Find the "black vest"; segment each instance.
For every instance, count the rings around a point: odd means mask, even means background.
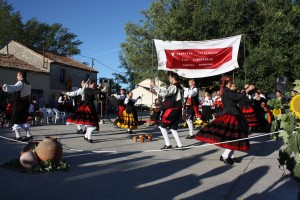
[[[129,100],[127,104],[127,107],[134,107],[135,103],[132,99],[129,98]]]
[[[178,82],[177,81],[174,85],[176,86],[176,93],[169,96],[165,97],[165,99],[163,103],[163,107],[164,109],[173,108],[182,108],[182,94],[179,95],[181,95],[181,99],[177,101],[176,102],[176,98],[179,92],[180,93],[181,93],[181,89],[182,89]]]
[[[124,106],[124,102],[126,98],[122,99],[123,100],[119,99],[117,101],[117,105],[120,106]]]

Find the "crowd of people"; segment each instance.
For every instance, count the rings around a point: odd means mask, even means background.
[[[209,91],[205,91],[203,97],[199,99],[199,91],[193,78],[188,81],[189,87],[185,87],[179,83],[179,76],[175,73],[170,73],[169,78],[170,87],[164,88],[156,86],[153,81],[150,86],[156,91],[160,99],[156,99],[151,109],[151,118],[159,128],[164,139],[164,144],[162,150],[173,149],[169,139],[168,128],[176,141],[175,149],[182,149],[183,145],[181,140],[177,131],[179,123],[184,119],[188,127],[188,133],[185,139],[195,139],[204,142],[212,143],[220,147],[225,149],[223,153],[220,157],[220,161],[230,165],[240,161],[234,157],[234,150],[248,150],[250,145],[248,138],[249,133],[253,130],[269,131],[270,127],[270,122],[266,117],[268,109],[266,105],[268,99],[252,84],[246,84],[242,89],[237,90],[236,86],[230,77],[223,77],[220,87],[213,99]],[[67,117],[66,124],[72,124],[77,126],[77,134],[84,134],[83,140],[93,144],[92,131],[99,131],[99,114],[97,109],[98,99],[94,96],[103,94],[108,89],[99,85],[92,80],[82,80],[81,86],[78,90],[70,92],[63,92],[58,100],[58,109],[62,111],[68,111],[71,113]],[[43,116],[36,98],[34,97],[30,101],[31,89],[31,85],[27,80],[27,74],[23,71],[17,72],[17,83],[14,85],[3,84],[0,95],[3,100],[6,93],[11,93],[13,98],[5,103],[1,102],[1,111],[5,111],[5,117],[11,125],[15,133],[14,139],[18,141],[27,141],[33,139],[30,131],[30,127],[27,122],[29,117],[36,121]],[[126,129],[128,134],[132,134],[134,129],[138,128],[138,119],[137,112],[134,105],[141,97],[133,98],[133,93],[121,89],[119,95],[115,94],[110,95],[117,98],[118,110],[117,118],[114,124],[118,127]],[[284,96],[281,91],[276,91],[275,98],[284,104],[290,100]],[[196,120],[203,120],[205,126],[195,132],[193,122]],[[22,128],[25,132],[26,136],[22,138],[20,131]],[[71,103],[70,98],[77,99],[77,104]],[[296,91],[291,91],[293,97]]]

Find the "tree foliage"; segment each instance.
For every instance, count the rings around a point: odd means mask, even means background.
[[[0,49],[7,44],[12,40],[15,40],[29,46],[32,46],[40,49],[44,49],[48,51],[54,52],[65,55],[76,55],[80,53],[79,45],[83,43],[77,39],[77,35],[73,34],[66,28],[62,24],[56,23],[51,25],[39,21],[35,18],[33,18],[24,23],[22,22],[22,18],[19,12],[13,12],[13,7],[4,0],[0,0],[0,36],[1,34],[0,43]]]
[[[234,76],[237,83],[253,82],[261,89],[266,92],[272,92],[277,77],[286,76],[290,78],[291,82],[299,77],[300,73],[300,56],[297,51],[300,46],[300,30],[299,32],[300,10],[299,1],[285,0],[225,0],[227,1],[219,0],[159,0],[152,3],[148,10],[142,11],[145,18],[137,24],[131,23],[127,23],[125,27],[127,35],[126,41],[121,46],[126,64],[127,70],[134,74],[132,81],[136,83],[142,80],[153,76],[152,69],[156,75],[157,57],[151,40],[155,38],[163,40],[179,40],[183,41],[194,40],[206,40],[226,37],[240,34],[244,34],[240,45],[239,60],[240,68],[234,71]]]

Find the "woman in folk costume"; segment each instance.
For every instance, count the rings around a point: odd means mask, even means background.
[[[125,106],[124,104],[126,97],[126,91],[124,89],[120,89],[120,95],[114,94],[111,95],[117,99],[118,111],[118,116],[114,123],[116,126],[117,124],[120,120],[122,120],[123,117],[122,116],[123,111],[125,110]]]
[[[131,92],[129,92],[126,99],[125,98],[124,104],[126,108],[123,112],[122,115],[123,120],[118,121],[116,125],[121,128],[125,128],[127,129],[127,133],[131,134],[133,133],[132,130],[137,129],[138,118],[136,109],[135,109],[134,105],[137,101],[137,100],[141,98],[141,97],[136,98],[138,99],[133,99],[133,93]]]
[[[243,114],[244,114],[250,128],[255,127],[258,125],[258,120],[255,112],[251,105],[250,100],[253,98],[250,95],[246,93],[245,96],[245,98],[242,98],[238,103],[241,110]],[[243,93],[249,86],[249,84],[246,84],[241,92]]]
[[[224,108],[220,114],[220,116],[215,119],[196,134],[196,139],[205,142],[212,143],[223,148],[225,148],[224,153],[220,156],[220,160],[227,164],[231,165],[239,161],[234,158],[234,150],[249,150],[249,141],[248,139],[232,142],[229,141],[248,137],[248,125],[245,117],[237,105],[238,101],[245,97],[245,94],[254,89],[254,85],[250,85],[243,93],[236,93],[229,89],[232,84],[232,80],[228,77],[222,78],[222,83],[220,91],[222,97],[222,101]],[[227,141],[229,143],[222,143]]]
[[[84,89],[84,104],[81,105],[76,111],[67,118],[66,122],[69,124],[82,125],[86,127],[86,132],[84,138],[84,140],[88,141],[89,143],[93,143],[93,141],[91,138],[92,131],[96,130],[99,131],[99,119],[96,111],[94,102],[95,98],[95,95],[101,93],[101,89],[98,88],[93,90],[95,82],[96,81],[90,80],[88,84],[88,88]]]
[[[81,84],[81,88],[79,88],[75,91],[71,92],[66,92],[63,94],[67,94],[65,95],[72,97],[81,96],[81,100],[80,104],[81,106],[84,102],[84,91],[88,86],[88,84],[89,80],[85,81],[86,80],[82,80]],[[84,134],[86,133],[85,126],[83,125],[77,124],[77,130],[76,134]]]
[[[14,97],[12,114],[11,123],[14,126],[12,127],[15,132],[16,136],[14,139],[18,141],[22,141],[22,138],[19,131],[22,127],[26,133],[26,137],[24,141],[32,140],[33,138],[31,134],[27,120],[29,114],[28,112],[30,105],[31,85],[27,80],[27,73],[24,71],[20,71],[18,72],[17,73],[17,78],[18,82],[14,85],[10,85],[6,84],[3,85],[3,91],[6,92],[10,93],[14,93]]]

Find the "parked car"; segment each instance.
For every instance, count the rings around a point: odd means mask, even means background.
[[[151,109],[145,104],[135,104],[135,107],[137,111],[148,111]]]

